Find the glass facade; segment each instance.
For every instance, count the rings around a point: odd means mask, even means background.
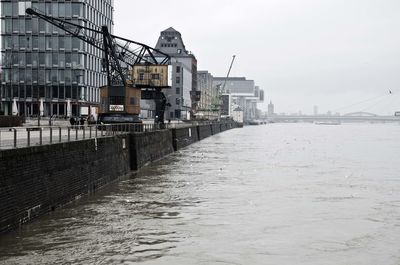
[[[25,14],[25,10],[30,7],[36,9],[45,14],[60,18],[73,23],[96,29],[106,24],[113,33],[113,0],[107,0],[39,0],[33,1],[1,0],[1,64],[2,68],[1,79],[1,90],[0,97],[5,114],[11,114],[12,103],[15,98],[18,103],[18,110],[20,115],[38,115],[40,98],[44,100],[44,116],[66,116],[67,100],[72,103],[72,111],[74,116],[80,115],[80,107],[95,106],[99,101],[99,87],[106,84],[106,76],[102,71],[102,52],[43,20]]]

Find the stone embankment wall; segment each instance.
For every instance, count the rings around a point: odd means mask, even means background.
[[[219,124],[192,126],[185,128],[168,129],[152,132],[134,133],[103,138],[17,149],[0,151],[0,233],[12,230],[24,223],[88,194],[94,193],[98,189],[109,183],[120,179],[128,173],[139,169],[148,163],[155,161],[171,153],[207,137],[237,126],[233,124]]]

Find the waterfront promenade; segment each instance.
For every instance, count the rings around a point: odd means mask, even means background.
[[[28,119],[26,123],[20,127],[0,128],[0,150],[33,146],[66,142],[105,137],[107,137],[123,133],[134,132],[148,132],[161,129],[162,128],[170,129],[177,128],[182,128],[199,125],[212,124],[212,122],[200,122],[196,121],[188,122],[173,122],[163,125],[163,126],[155,124],[153,120],[144,120],[142,124],[99,125],[93,124],[95,125],[73,126],[69,125],[69,122],[65,120],[53,120],[52,122],[53,126],[46,126],[50,123],[48,119],[44,119],[39,123],[43,126],[37,126],[38,122],[37,119]]]

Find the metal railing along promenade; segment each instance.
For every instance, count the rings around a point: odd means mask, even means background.
[[[0,128],[0,150],[45,145],[58,143],[75,141],[105,137],[135,132],[144,132],[160,130],[161,126],[157,124],[95,124],[97,125],[73,126],[58,126],[24,127]]]
[[[205,121],[201,122],[197,121],[191,121],[191,122],[156,124],[152,123],[152,124],[145,123],[141,124],[99,124],[80,126],[81,125],[71,126],[40,126],[22,127],[0,128],[0,150],[36,146],[67,142],[106,137],[122,134],[140,132],[149,132],[164,129],[171,129],[186,128],[194,126],[231,123],[232,122],[220,121]]]

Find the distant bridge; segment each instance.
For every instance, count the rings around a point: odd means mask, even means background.
[[[351,112],[353,113],[348,113],[343,115],[343,116],[364,117],[375,117],[379,115],[373,113],[367,112]]]
[[[324,115],[276,115],[268,118],[269,121],[282,122],[322,122],[326,121],[341,122],[400,122],[400,116],[379,116],[375,114],[366,112],[353,112],[355,113],[350,113],[343,115],[330,115],[332,116]]]

